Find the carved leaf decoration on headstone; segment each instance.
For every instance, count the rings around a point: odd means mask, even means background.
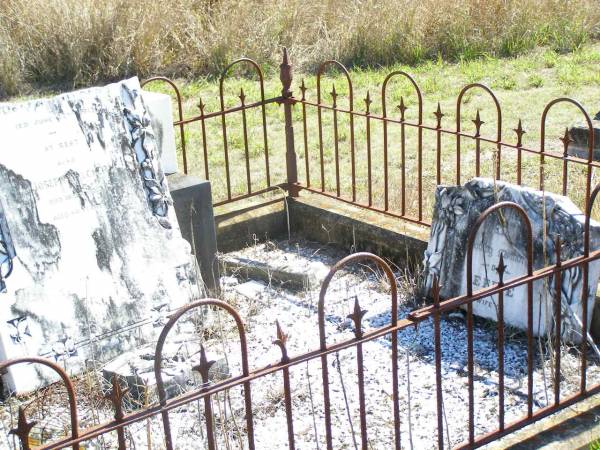
[[[14,328],[9,331],[13,343],[20,344],[24,342],[26,336],[31,338],[31,332],[29,326],[28,321],[26,316],[21,316],[5,321]]]
[[[124,114],[128,122],[132,141],[132,147],[134,147],[138,156],[141,172],[151,208],[154,215],[162,227],[168,229],[173,228],[167,218],[169,206],[173,203],[167,191],[164,176],[160,170],[157,170],[155,162],[155,136],[150,127],[151,122],[141,102],[141,98],[138,92],[124,87],[125,91],[128,93],[134,108],[141,110],[141,115],[133,111],[128,108],[124,108]],[[137,145],[141,151],[138,153]],[[139,157],[142,153],[144,157]]]
[[[8,226],[4,213],[2,202],[0,200],[0,292],[6,292],[6,278],[10,276],[13,270],[13,260],[16,256],[16,254]]]

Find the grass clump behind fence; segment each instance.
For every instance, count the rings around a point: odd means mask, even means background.
[[[302,70],[313,70],[322,59],[337,58],[347,65],[373,66],[397,63],[417,63],[429,59],[462,60],[485,56],[513,56],[543,44],[559,51],[570,51],[599,35],[600,11],[595,0],[486,0],[301,0],[182,0],[137,2],[129,0],[0,0],[0,97],[22,94],[32,87],[49,86],[64,89],[112,80],[134,74],[144,77],[157,74],[188,78],[216,75],[232,59],[244,55],[275,66],[279,62],[281,45],[289,46],[296,67]]]

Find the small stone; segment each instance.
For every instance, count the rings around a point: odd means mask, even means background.
[[[252,280],[243,283],[238,285],[234,287],[235,291],[240,294],[250,299],[258,298],[265,290],[267,286],[263,282]]]
[[[461,310],[454,310],[447,314],[448,319],[453,320],[457,320],[464,321],[465,319],[465,313]]]

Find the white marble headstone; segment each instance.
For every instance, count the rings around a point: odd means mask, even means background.
[[[157,153],[155,140],[137,78],[99,88],[92,88],[47,99],[0,105],[0,273],[4,287],[0,295],[0,360],[35,355],[51,358],[73,373],[92,363],[106,361],[133,347],[154,340],[167,313],[198,295],[197,273],[189,245],[181,236]],[[18,392],[27,392],[46,382],[45,376],[32,366],[22,365],[13,367],[3,379],[5,386]]]
[[[430,290],[434,275],[439,276],[442,298],[451,298],[466,294],[467,283],[466,278],[467,242],[468,236],[480,214],[497,202],[506,201],[515,202],[524,209],[531,222],[533,231],[533,270],[555,264],[555,240],[557,233],[561,239],[561,260],[566,260],[583,254],[583,235],[585,215],[566,197],[487,179],[476,178],[461,186],[439,186],[436,191],[430,240],[425,255],[424,265],[427,276],[426,289]],[[503,208],[501,214],[493,214],[481,225],[473,249],[473,292],[498,283],[497,264],[502,253],[506,269],[503,276],[505,281],[527,274],[526,229],[517,212]],[[582,270],[576,267],[562,272],[561,288],[562,328],[561,333],[564,339],[576,342],[581,339],[582,293]],[[534,335],[540,335],[554,331],[553,309],[555,283],[553,277],[533,282]],[[527,330],[527,287],[524,285],[504,292],[504,323]],[[473,303],[474,314],[497,321],[497,296],[489,296]],[[589,264],[588,328],[591,322],[594,301],[600,273],[600,262]],[[590,221],[591,250],[600,248],[600,224]]]
[[[174,130],[173,125],[172,104],[172,100],[169,95],[147,91],[142,91],[142,96],[150,118],[152,127],[160,153],[160,161],[163,171],[167,174],[178,173],[178,164]]]

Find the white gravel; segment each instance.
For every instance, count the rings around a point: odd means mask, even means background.
[[[235,275],[222,277],[223,297],[238,310],[245,323],[251,370],[278,362],[282,354],[274,344],[276,318],[288,336],[288,351],[291,357],[319,348],[317,310],[319,283],[308,286],[301,292],[286,291],[262,282],[239,279]],[[426,321],[399,333],[399,377],[402,448],[426,449],[437,447],[437,428],[433,322]],[[364,267],[354,267],[335,276],[326,297],[326,328],[328,344],[354,338],[353,325],[346,317],[352,312],[355,296],[367,312],[363,320],[364,332],[390,324],[390,292],[381,274]],[[442,369],[446,432],[445,440],[453,447],[466,439],[468,414],[466,328],[460,313],[442,319]],[[393,422],[390,337],[386,336],[363,345],[368,435],[370,447],[374,449],[393,448]],[[334,449],[350,449],[361,446],[355,347],[328,356]],[[290,372],[296,449],[325,449],[323,392],[320,359],[292,367]],[[474,386],[476,435],[491,431],[498,426],[498,385],[496,335],[493,323],[477,320],[474,335],[476,374]],[[256,449],[287,449],[287,430],[283,396],[283,379],[280,371],[273,375],[257,379],[251,383]],[[237,252],[236,256],[267,262],[275,267],[288,266],[294,270],[308,268],[318,273],[316,279],[321,280],[329,267],[344,255],[330,248],[321,248],[305,243],[298,245],[281,242],[262,244]],[[525,335],[507,330],[505,350],[505,423],[524,416],[526,410],[527,379],[526,370],[527,355]],[[245,416],[242,387],[237,387],[213,400],[218,448],[240,448],[240,440],[245,443]],[[241,373],[239,344],[234,332],[233,322],[223,314],[209,315],[210,326],[203,330],[204,344],[211,354],[219,354],[226,358],[233,376]],[[178,449],[203,448],[205,431],[199,422],[204,407],[201,401],[173,411],[170,416],[173,435]],[[128,432],[137,449],[163,448],[162,422],[157,418],[131,427]],[[535,409],[546,406],[552,400],[552,378],[548,361],[544,377],[536,340]],[[576,352],[564,349],[562,395],[575,392],[578,376]],[[416,307],[401,288],[399,318],[405,317]],[[101,408],[95,415],[81,411],[84,424],[111,417],[110,410]],[[591,363],[589,379],[592,384],[600,379],[598,366]],[[109,449],[115,441],[105,440],[104,447]],[[99,442],[91,448],[103,448]]]

